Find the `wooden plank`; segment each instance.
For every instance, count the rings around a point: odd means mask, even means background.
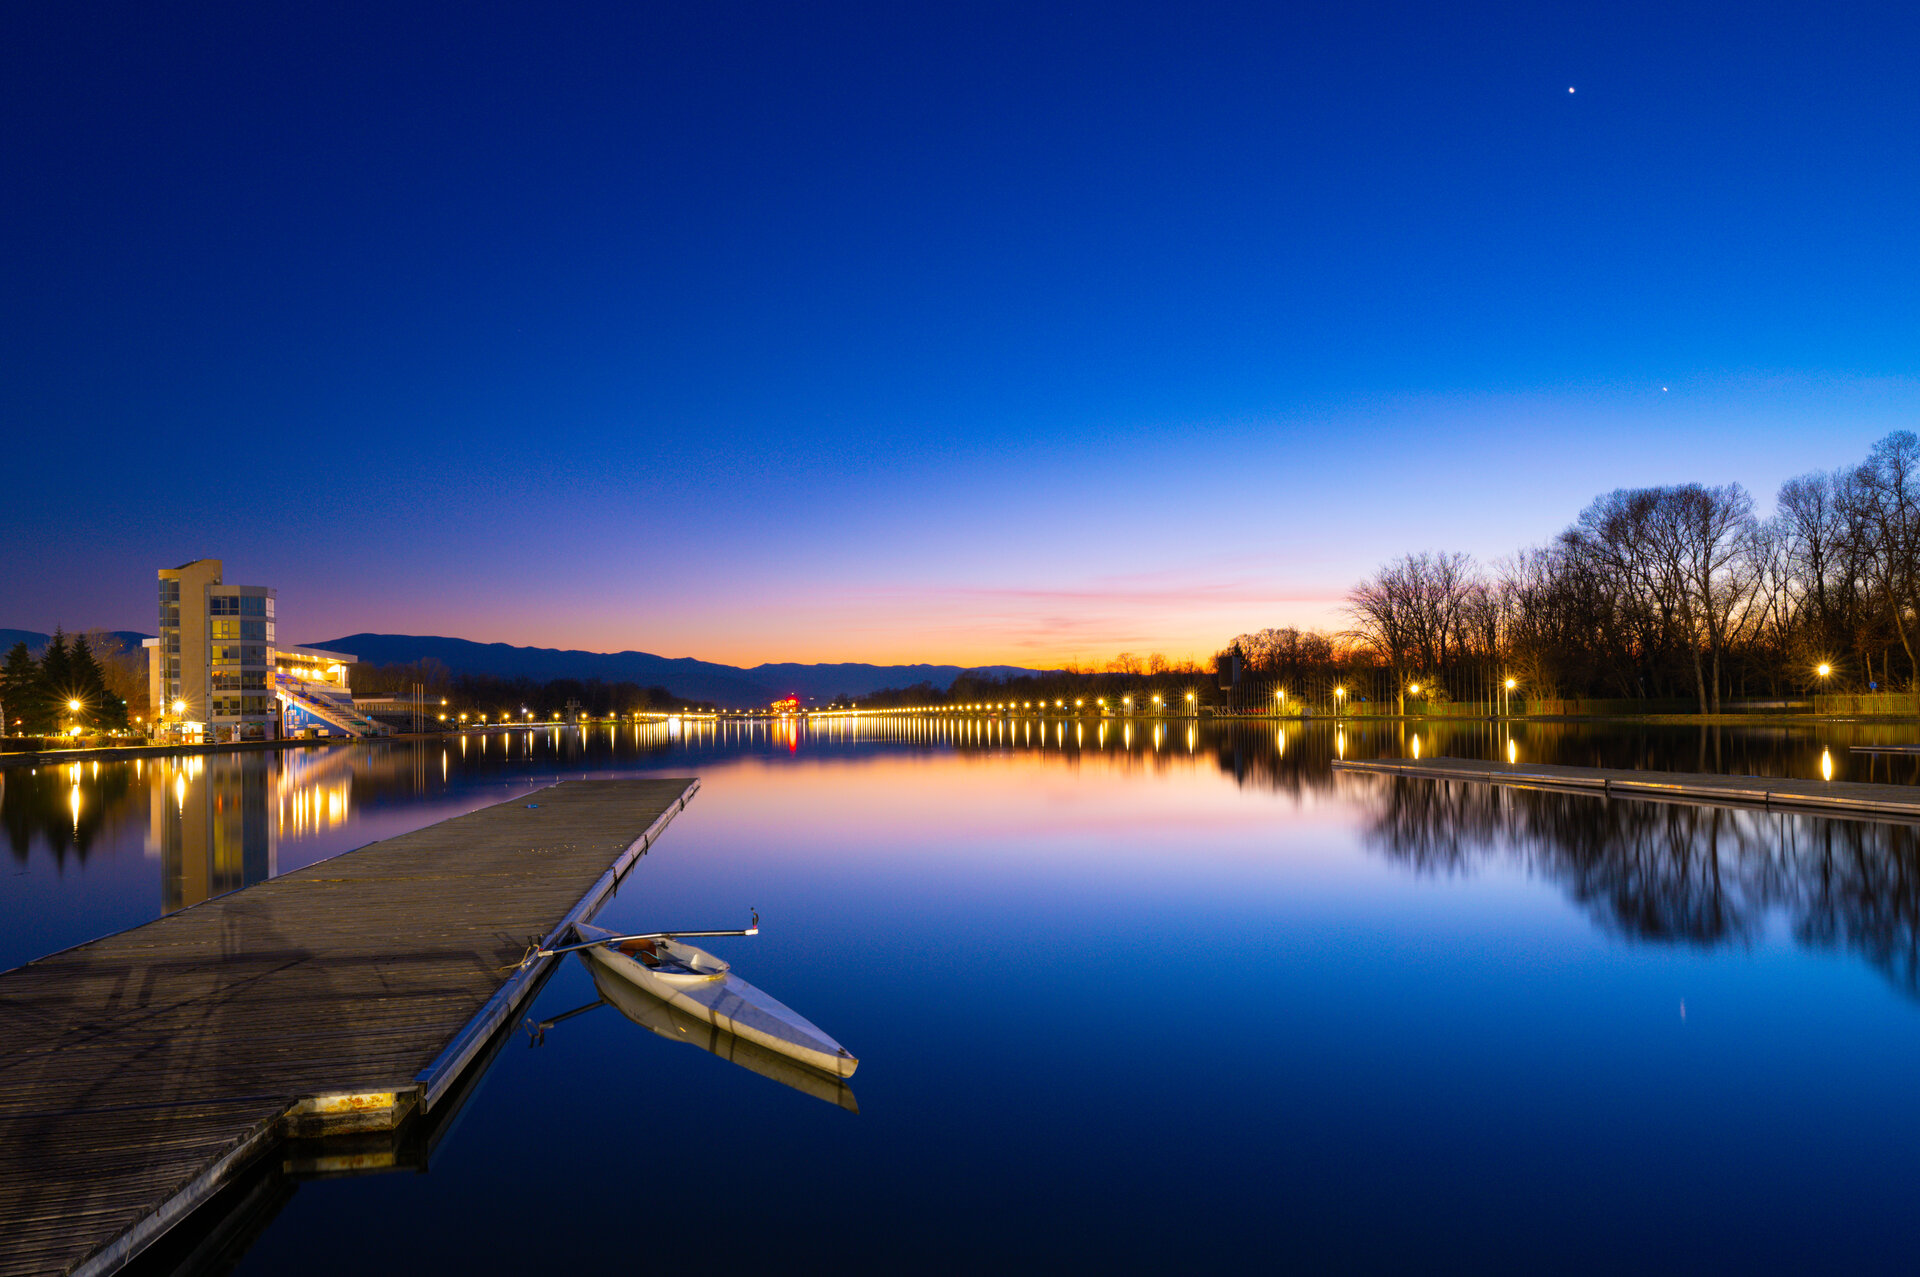
[[[1332,766],[1341,771],[1493,784],[1507,787],[1557,789],[1628,798],[1791,811],[1855,820],[1920,822],[1920,788],[1891,784],[1647,771],[1436,758],[1423,760],[1338,760]]]
[[[539,984],[545,964],[518,969],[529,937],[550,938],[592,913],[697,788],[697,780],[570,781],[361,849],[0,974],[0,1274],[111,1272],[278,1143],[288,1111],[319,1096],[358,1096],[328,1110],[361,1122],[393,1092],[394,1113],[439,1099]]]

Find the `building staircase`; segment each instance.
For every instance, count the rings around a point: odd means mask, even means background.
[[[359,712],[353,705],[350,691],[344,688],[301,680],[281,677],[276,680],[276,693],[282,700],[350,736],[358,738],[390,735],[391,729]]]

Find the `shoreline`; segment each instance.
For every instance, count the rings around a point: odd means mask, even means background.
[[[1626,725],[1670,727],[1910,726],[1920,726],[1920,715],[1837,715],[1760,713],[1609,715],[1297,715],[1212,713],[1171,715],[1109,715],[1096,719],[1086,715],[997,715],[1006,718],[1084,719],[1131,722],[1174,721],[1307,726],[1321,724],[1349,727],[1386,724],[1428,726],[1451,724],[1482,726],[1541,724]],[[331,747],[386,741],[441,739],[468,733],[532,730],[616,724],[622,720],[589,720],[584,724],[535,723],[474,725],[442,732],[398,733],[378,738],[284,738],[279,740],[189,745],[136,745],[0,752],[0,768],[178,756],[192,756]],[[900,712],[945,717],[957,712],[936,709]],[[885,716],[888,710],[862,711],[862,715]]]

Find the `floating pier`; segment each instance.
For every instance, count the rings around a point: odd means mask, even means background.
[[[1332,763],[1335,770],[1432,779],[1477,782],[1515,788],[1556,790],[1648,800],[1781,810],[1874,821],[1900,820],[1920,822],[1920,787],[1888,784],[1630,770],[1437,758],[1425,760],[1339,760]]]
[[[574,922],[588,919],[700,786],[697,779],[571,780],[363,848],[0,974],[0,1275],[112,1273],[287,1138],[388,1130],[439,1105],[544,980],[551,958],[518,968],[531,937],[557,944]]]

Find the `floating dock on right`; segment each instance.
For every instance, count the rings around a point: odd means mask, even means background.
[[[1645,800],[1660,800],[1790,811],[1861,820],[1899,820],[1920,822],[1920,787],[1888,784],[1652,771],[1439,758],[1423,760],[1335,760],[1334,770],[1416,778],[1474,782],[1516,788],[1566,791]]]

